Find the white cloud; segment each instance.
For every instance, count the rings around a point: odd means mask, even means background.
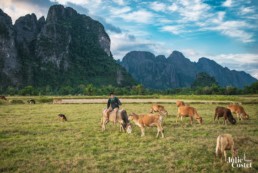
[[[163,26],[161,29],[161,31],[165,31],[175,35],[181,34],[181,33],[185,32],[183,29],[183,27],[178,25],[174,25],[176,26]]]
[[[231,7],[232,5],[232,0],[227,0],[221,4],[223,5],[221,6],[227,7]]]
[[[254,77],[258,79],[258,54],[252,54],[248,53],[244,54],[222,54],[211,57],[220,64],[229,68],[232,70],[244,71],[251,74]]]
[[[249,15],[255,13],[255,9],[251,7],[241,7],[239,13],[241,15]]]
[[[113,0],[113,2],[119,5],[125,5],[126,4],[124,0]]]
[[[136,11],[133,11],[135,12],[121,14],[120,16],[117,16],[123,18],[125,20],[131,22],[142,23],[146,24],[154,22],[153,21],[154,14],[148,11],[144,10],[140,10]]]
[[[172,5],[168,7],[168,10],[172,10],[170,11],[174,12],[178,10],[178,5],[175,3],[172,4]]]
[[[157,2],[153,2],[150,4],[150,8],[155,11],[157,11],[157,12],[166,10],[166,4]]]
[[[6,0],[4,1],[0,1],[0,6],[2,10],[6,13],[12,18],[12,22],[14,23],[19,17],[24,16],[27,14],[35,13],[37,17],[45,16],[47,13],[48,9],[46,8],[42,8],[42,7],[35,4],[32,4],[25,1],[15,1],[15,6],[13,0]]]
[[[214,26],[209,26],[206,28],[202,28],[204,29],[214,31],[218,31],[225,35],[230,37],[235,38],[243,42],[244,43],[254,42],[255,40],[252,38],[254,37],[253,33],[247,32],[243,29],[250,29],[255,27],[243,21],[224,21],[226,22],[221,21],[215,24],[217,25]]]
[[[124,14],[129,12],[133,9],[130,8],[132,7],[126,6],[122,8],[112,8],[114,7],[110,8],[110,12],[113,17],[116,17],[122,14]]]

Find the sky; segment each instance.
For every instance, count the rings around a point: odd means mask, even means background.
[[[214,60],[223,66],[240,71],[246,71],[258,79],[258,0],[158,0],[61,0],[0,0],[0,8],[11,17],[14,23],[16,19],[27,14],[35,13],[38,18],[42,16],[47,16],[48,9],[51,5],[60,4],[74,8],[78,13],[85,14],[101,22],[104,26],[111,39],[111,50],[115,59],[122,59],[128,52],[136,50],[141,51],[149,51],[156,55],[165,55],[167,58],[175,49],[181,52],[192,61],[197,62],[199,58],[204,57]]]

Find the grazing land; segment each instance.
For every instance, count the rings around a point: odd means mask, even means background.
[[[258,108],[257,104],[242,104],[252,119],[239,122],[235,125],[223,125],[221,119],[219,124],[213,122],[214,111],[217,106],[226,106],[226,104],[219,103],[209,104],[199,104],[198,100],[190,105],[197,108],[198,113],[203,117],[204,123],[202,126],[195,121],[193,125],[189,125],[189,118],[186,118],[181,122],[176,123],[176,117],[177,109],[175,104],[169,103],[163,104],[169,113],[164,122],[165,138],[155,138],[156,132],[156,128],[146,128],[146,137],[140,137],[140,129],[133,124],[133,134],[128,134],[119,132],[119,125],[108,124],[106,132],[102,132],[100,125],[101,113],[106,104],[56,104],[40,102],[43,99],[39,97],[34,97],[37,103],[36,105],[24,104],[1,103],[0,108],[0,172],[140,172],[216,172],[256,172],[258,168]],[[233,136],[241,158],[245,154],[247,158],[253,160],[251,169],[233,168],[227,163],[221,163],[219,159],[214,158],[214,154],[217,136],[223,133],[229,133]],[[133,112],[138,113],[146,113],[150,111],[150,103],[123,103],[122,108],[126,109],[129,114]],[[64,114],[68,117],[68,122],[63,122],[59,120],[57,116],[60,112]],[[26,100],[26,97],[13,97],[10,99],[14,99]],[[250,99],[246,96],[246,101],[257,100],[257,96]],[[242,101],[239,99],[230,99],[226,98],[225,100]],[[45,101],[50,98],[44,97]],[[230,151],[227,156],[231,156]]]

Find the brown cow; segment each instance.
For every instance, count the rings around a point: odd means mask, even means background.
[[[179,107],[178,108],[178,114],[176,122],[177,122],[179,117],[181,116],[181,120],[182,122],[182,118],[185,117],[190,117],[190,124],[192,124],[193,120],[193,116],[201,125],[203,122],[202,117],[198,114],[196,109],[192,107],[188,106],[181,106]]]
[[[0,99],[8,101],[6,100],[8,99],[4,96],[0,96]]]
[[[142,138],[145,134],[145,127],[148,126],[146,127],[156,126],[157,128],[157,134],[156,136],[158,139],[159,135],[160,132],[163,139],[164,137],[163,131],[164,132],[162,125],[162,116],[160,115],[153,115],[146,114],[142,115],[138,115],[134,113],[133,112],[130,116],[129,114],[129,120],[133,121],[139,128],[140,126],[141,132],[141,136]]]
[[[233,117],[231,112],[230,109],[228,109],[224,107],[218,107],[215,109],[214,122],[216,119],[216,117],[218,122],[219,122],[219,118],[222,117],[224,117],[224,123],[225,125],[228,120],[231,124],[236,124],[236,121],[234,117]]]
[[[104,109],[102,113],[101,123],[102,129],[102,131],[105,131],[106,128],[106,124],[111,121],[112,122],[115,124],[118,123],[120,124],[120,131],[124,130],[122,131],[126,132],[125,131],[128,133],[131,133],[132,131],[131,125],[128,119],[127,113],[126,111],[122,109],[123,110],[119,110],[116,112],[113,111],[109,113],[109,119],[107,113],[107,109]]]
[[[215,152],[217,157],[219,156],[221,159],[222,162],[222,155],[224,152],[224,157],[226,162],[227,157],[226,150],[231,150],[232,154],[232,157],[236,157],[237,155],[237,150],[234,146],[234,143],[232,135],[228,134],[222,134],[217,137],[217,143]]]
[[[154,104],[151,106],[151,110],[150,113],[158,112],[163,115],[166,116],[168,115],[168,113],[165,109],[164,106],[156,104]]]
[[[241,120],[245,119],[249,119],[249,116],[245,111],[243,107],[237,104],[232,104],[228,105],[228,110],[229,108],[232,113],[236,113],[238,119]]]

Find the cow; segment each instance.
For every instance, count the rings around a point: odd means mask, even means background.
[[[202,117],[198,114],[196,109],[192,107],[188,106],[181,106],[179,107],[178,108],[178,114],[176,122],[177,122],[179,117],[181,117],[181,122],[182,120],[182,118],[185,117],[190,117],[190,124],[192,124],[193,120],[194,117],[201,125],[203,122]]]
[[[0,99],[8,101],[7,100],[7,98],[6,97],[1,95],[0,98]]]
[[[32,104],[36,104],[36,101],[33,99],[31,99],[27,101],[27,103]]]
[[[168,113],[164,107],[164,106],[156,104],[154,104],[151,106],[151,110],[150,113],[158,112],[163,115],[166,116],[168,115]]]
[[[59,118],[63,121],[67,121],[67,119],[65,115],[63,114],[58,114],[58,118]]]
[[[215,110],[214,118],[214,122],[216,119],[216,117],[218,122],[219,122],[219,118],[222,117],[224,117],[224,124],[226,124],[228,120],[231,124],[236,124],[236,121],[234,117],[233,117],[231,112],[230,109],[223,107],[217,107]]]
[[[115,123],[119,123],[120,125],[120,131],[122,131],[126,132],[130,134],[132,132],[132,128],[130,123],[128,119],[128,116],[126,110],[119,110],[116,112],[113,111],[109,113],[109,117],[107,114],[107,109],[104,109],[102,113],[101,123],[102,129],[102,131],[105,131],[106,129],[106,124],[111,121],[112,122],[115,124]],[[116,115],[116,119],[115,117]]]
[[[242,106],[237,104],[231,104],[226,108],[231,109],[229,110],[233,113],[236,113],[238,119],[241,120],[249,119],[249,115],[247,114]]]
[[[160,115],[155,115],[151,114],[151,115],[148,114],[138,115],[134,113],[133,112],[130,116],[129,114],[129,120],[134,122],[139,128],[140,126],[141,132],[141,137],[145,136],[145,127],[148,126],[146,127],[156,126],[157,128],[157,134],[156,136],[158,139],[160,132],[163,139],[164,137],[164,131],[162,125],[162,116]]]
[[[228,134],[222,134],[217,137],[217,142],[215,151],[216,155],[216,156],[221,158],[221,162],[222,160],[222,154],[224,153],[225,162],[227,159],[227,155],[226,150],[231,150],[232,156],[232,157],[236,157],[237,155],[237,148],[234,147],[234,143],[232,135]]]

